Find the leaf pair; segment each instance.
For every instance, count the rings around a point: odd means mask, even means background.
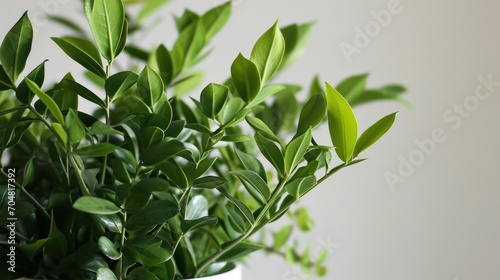
[[[343,162],[347,163],[351,161],[363,151],[380,139],[390,128],[394,122],[396,113],[393,113],[381,119],[370,127],[357,139],[358,129],[357,120],[351,107],[347,101],[337,90],[326,82],[326,90],[328,110],[328,122],[331,139],[338,156]]]

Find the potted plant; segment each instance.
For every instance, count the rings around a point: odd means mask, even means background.
[[[313,263],[290,247],[284,247],[293,227],[287,226],[275,233],[272,245],[252,238],[266,226],[286,214],[298,200],[340,170],[363,161],[358,156],[388,131],[395,119],[395,112],[383,117],[359,135],[357,122],[351,106],[382,99],[398,99],[404,88],[396,84],[376,89],[365,89],[367,75],[352,76],[334,87],[327,83],[323,87],[315,77],[305,103],[296,99],[301,86],[272,83],[273,76],[296,60],[303,50],[312,24],[293,24],[280,29],[277,22],[257,40],[249,57],[239,54],[228,68],[229,78],[223,84],[211,83],[190,98],[183,97],[184,91],[197,86],[198,75],[192,71],[194,66],[206,56],[205,47],[226,23],[231,12],[231,3],[218,6],[200,15],[188,10],[175,20],[179,35],[170,49],[163,44],[149,51],[127,43],[127,36],[141,30],[141,20],[164,1],[148,1],[138,18],[129,17],[125,11],[129,1],[115,0],[84,0],[83,11],[89,22],[91,36],[67,18],[53,18],[75,30],[75,37],[51,38],[59,48],[85,69],[88,80],[76,79],[70,72],[53,85],[46,82],[45,60],[21,78],[32,46],[33,30],[27,13],[7,32],[0,47],[0,152],[3,164],[0,169],[0,237],[2,262],[1,279],[24,277],[48,279],[191,279],[220,274],[222,278],[205,279],[237,279],[234,263],[255,251],[262,249],[283,255],[307,269],[314,268],[318,275],[324,275],[323,259]],[[328,122],[331,139],[330,145],[320,145],[314,138],[313,133],[324,121]],[[114,67],[118,56],[134,58],[137,65],[125,70]],[[96,105],[94,111],[83,110],[78,104],[82,98]]]

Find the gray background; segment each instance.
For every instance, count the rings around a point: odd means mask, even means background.
[[[323,80],[335,84],[348,75],[370,72],[369,86],[374,87],[393,82],[403,83],[410,90],[406,97],[415,107],[412,111],[398,104],[387,102],[358,108],[357,113],[362,128],[389,112],[400,111],[395,127],[383,140],[365,154],[371,160],[341,172],[302,200],[301,205],[309,208],[316,225],[313,231],[301,237],[303,244],[310,242],[312,250],[326,246],[329,251],[327,279],[352,280],[473,280],[500,279],[500,189],[498,164],[500,135],[498,127],[500,86],[493,87],[489,96],[480,101],[473,95],[480,83],[478,78],[492,76],[493,81],[500,81],[499,1],[400,0],[402,11],[370,38],[370,42],[348,60],[339,46],[344,43],[353,45],[357,28],[363,29],[374,20],[372,11],[387,10],[388,0],[364,0],[310,1],[288,0],[271,1],[257,0],[234,0],[234,12],[229,24],[213,42],[216,49],[202,66],[208,71],[205,82],[221,82],[228,76],[231,62],[240,51],[248,55],[255,40],[279,18],[282,26],[294,22],[317,21],[307,51],[299,62],[280,76],[279,80],[308,85],[314,74],[319,74]],[[25,10],[29,11],[37,30],[35,47],[28,67],[33,67],[46,58],[50,59],[47,68],[50,81],[61,77],[70,65],[79,70],[47,37],[64,35],[64,31],[45,21],[48,14],[73,16],[79,8],[79,1],[59,0],[1,0],[0,19],[0,37],[4,35]],[[218,0],[202,1],[175,1],[161,12],[163,19],[151,35],[138,39],[143,46],[153,46],[161,42],[171,45],[175,35],[171,15],[179,15],[186,6],[200,12],[223,1]],[[267,279],[300,280],[306,278],[279,258],[256,254],[249,261],[249,268],[245,268],[245,280]],[[401,163],[413,156],[414,170],[391,188],[385,177],[389,171],[397,176]],[[435,129],[441,131],[445,140],[423,157],[416,142],[429,139]],[[314,135],[323,143],[329,142],[328,130],[324,127]],[[448,111],[465,102],[469,110],[462,115]],[[453,121],[444,118],[443,114],[453,117]]]

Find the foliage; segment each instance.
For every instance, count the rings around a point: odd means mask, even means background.
[[[223,270],[226,262],[238,261],[257,250],[264,249],[285,256],[288,260],[320,275],[325,274],[324,255],[314,262],[287,244],[294,227],[288,226],[274,233],[272,246],[250,238],[288,212],[300,230],[308,231],[313,225],[305,209],[289,210],[305,195],[339,170],[362,161],[357,157],[389,130],[396,114],[384,117],[358,137],[358,125],[351,106],[381,99],[398,99],[404,88],[395,85],[369,90],[365,88],[367,75],[354,76],[340,83],[336,89],[328,84],[324,87],[314,78],[306,103],[298,101],[297,96],[301,89],[298,85],[272,83],[274,75],[293,63],[303,51],[312,24],[294,24],[280,29],[278,21],[256,41],[250,56],[238,55],[228,69],[231,77],[223,84],[209,83],[196,98],[183,98],[182,89],[196,87],[199,76],[192,68],[206,56],[206,47],[226,23],[231,12],[231,3],[226,3],[199,15],[189,10],[174,20],[179,34],[171,48],[162,44],[150,51],[127,42],[128,35],[141,30],[143,20],[166,1],[149,1],[136,19],[128,17],[125,6],[138,1],[104,0],[85,0],[83,10],[89,22],[90,33],[67,18],[53,18],[75,31],[76,37],[53,38],[54,43],[65,53],[84,68],[94,84],[78,80],[69,73],[54,85],[45,83],[45,60],[20,80],[32,46],[33,29],[26,13],[6,35],[0,48],[0,154],[10,159],[1,169],[0,194],[0,229],[1,255],[5,256],[9,247],[7,226],[9,190],[15,186],[17,265],[16,276],[41,277],[48,279],[178,279],[209,275]],[[314,132],[326,119],[328,123],[332,146],[319,146],[314,139]],[[119,55],[139,60],[131,69],[116,71],[113,65]],[[78,108],[82,98],[94,104],[96,112],[85,112]],[[10,180],[5,167],[17,170],[16,180]],[[340,162],[331,155],[334,150]]]

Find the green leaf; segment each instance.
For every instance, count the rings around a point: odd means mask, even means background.
[[[281,141],[275,134],[261,119],[252,116],[248,116],[247,115],[246,120],[250,126],[260,133],[263,136],[269,139],[281,144]]]
[[[65,236],[58,228],[55,222],[53,215],[52,214],[49,233],[48,238],[49,239],[45,245],[44,249],[44,253],[53,258],[59,261],[66,257],[67,251],[67,240]],[[18,206],[20,205],[15,205]]]
[[[33,28],[26,11],[21,18],[9,31],[5,36],[0,48],[0,61],[5,71],[8,75],[14,84],[26,65],[27,59],[31,50],[33,38]]]
[[[240,243],[225,253],[218,259],[217,258],[217,262],[228,262],[237,260],[254,252],[262,249],[266,246],[259,244],[247,242],[243,242],[245,243]],[[221,247],[224,248],[225,244]]]
[[[255,63],[261,76],[262,84],[266,84],[272,77],[279,68],[285,52],[285,40],[278,26],[278,20],[276,23],[259,38],[252,50],[250,60]]]
[[[279,85],[275,84],[277,85],[269,85],[263,88],[262,89],[254,100],[248,104],[247,108],[251,108],[258,105],[272,96],[277,94],[281,92],[282,91],[286,90],[286,87],[283,85]]]
[[[326,114],[327,108],[326,98],[323,93],[318,93],[310,98],[306,103],[302,109],[299,119],[296,135],[301,135],[306,132],[309,128],[313,129],[317,127],[324,119]]]
[[[84,196],[77,199],[73,204],[73,208],[82,212],[91,214],[108,215],[114,214],[120,212],[120,208],[118,207],[112,202],[108,200],[96,197]]]
[[[309,128],[305,133],[291,141],[286,147],[284,160],[285,162],[285,170],[288,174],[292,172],[294,168],[298,165],[304,156],[310,144],[312,139],[311,128]]]
[[[144,179],[136,183],[131,189],[126,200],[125,209],[132,212],[137,211],[141,209],[148,204],[148,202],[151,196],[152,192],[158,192],[165,191],[169,188],[169,184],[166,180],[158,178],[150,178],[148,179]]]
[[[288,193],[292,196],[297,199],[301,197],[311,190],[311,189],[317,185],[316,177],[313,175],[305,177],[304,177],[293,180],[285,185],[285,187]]]
[[[157,49],[153,57],[155,58],[156,68],[152,68],[158,71],[158,73],[162,79],[165,86],[169,85],[175,77],[175,71],[173,62],[171,54],[167,48],[162,44]],[[155,63],[152,63],[153,66]]]
[[[276,233],[272,233],[274,241],[273,246],[273,248],[277,251],[279,251],[286,243],[290,237],[293,230],[293,225],[289,225],[284,227]]]
[[[147,269],[143,266],[139,266],[131,271],[127,276],[126,280],[159,280],[162,279],[158,277],[153,273]],[[151,268],[155,268],[159,266],[154,266]],[[156,0],[150,0],[153,1],[158,1]]]
[[[0,91],[4,91],[15,88],[15,86],[8,75],[5,71],[4,67],[1,64],[0,67]]]
[[[208,117],[214,119],[222,109],[228,98],[228,94],[229,90],[226,86],[212,83],[208,84],[202,91],[200,98],[202,112]]]
[[[266,159],[275,167],[278,172],[280,176],[284,175],[285,170],[284,159],[283,155],[279,148],[271,141],[266,138],[257,132],[255,135],[255,139],[258,146],[260,150]]]
[[[114,273],[108,268],[99,268],[97,272],[96,279],[97,280],[117,280],[117,279]]]
[[[233,82],[240,97],[247,103],[249,103],[256,98],[259,93],[261,89],[261,80],[258,69],[256,64],[250,60],[247,59],[240,53],[233,63],[231,67],[231,74]]]
[[[169,141],[163,141],[156,145],[150,147],[142,153],[140,157],[144,165],[149,166],[154,165],[158,163],[169,159],[181,153],[186,150],[183,143],[179,141],[174,139]]]
[[[241,201],[235,198],[224,192],[219,189],[228,199],[230,201],[234,204],[239,211],[251,225],[254,225],[255,223],[255,219],[253,215],[251,210]]]
[[[173,48],[172,57],[175,59],[182,59],[174,62],[174,68],[176,71],[176,75],[185,67],[192,66],[196,61],[199,54],[202,50],[206,44],[205,35],[205,30],[203,25],[200,20],[195,20],[180,32],[179,36],[174,44]]]
[[[267,182],[267,179],[265,170],[262,164],[257,158],[253,156],[243,152],[236,148],[234,149],[238,157],[243,164],[245,168],[258,174],[264,181],[265,182]]]
[[[230,98],[224,109],[222,114],[221,119],[222,124],[227,125],[231,123],[239,112],[244,108],[245,104],[245,102],[240,98]]]
[[[167,4],[171,0],[149,0],[147,1],[143,1],[144,5],[137,16],[136,20],[139,25],[153,13],[158,11],[163,5]]]
[[[224,185],[228,182],[226,179],[220,177],[214,176],[204,176],[206,177],[199,178],[195,180],[194,181],[192,187],[196,189],[214,189],[220,187]]]
[[[31,158],[27,163],[25,167],[23,176],[22,187],[26,187],[33,179],[34,175],[34,169],[33,158]]]
[[[146,206],[137,212],[132,215],[125,226],[129,230],[133,231],[134,230],[148,229],[160,224],[162,224],[174,217],[179,213],[179,207],[174,203],[170,201],[166,200],[155,200],[149,202]]]
[[[61,145],[64,149],[66,151],[67,142],[68,140],[68,136],[64,128],[61,124],[57,123],[53,123],[50,125],[58,140],[60,141]]]
[[[69,139],[71,144],[76,144],[83,140],[86,134],[85,133],[85,128],[84,124],[80,120],[76,111],[72,109],[69,109],[67,116],[66,114],[65,125],[66,129],[68,133]]]
[[[110,232],[117,233],[121,233],[123,228],[122,221],[120,217],[116,214],[112,214],[114,215],[97,215],[96,217],[104,227],[108,229]]]
[[[160,76],[152,69],[148,66],[146,66],[139,76],[137,83],[138,92],[143,101],[151,108],[157,103],[163,94],[164,88],[162,80]]]
[[[34,96],[34,94],[27,85],[24,79],[19,85],[16,90],[16,96],[21,103],[26,104],[30,104]],[[44,81],[45,75],[45,61],[39,65],[32,71],[27,75],[27,78],[33,81],[40,87],[42,87]],[[0,67],[0,77],[1,75],[1,65]],[[0,79],[1,81],[1,76]]]
[[[204,196],[200,195],[196,195],[190,200],[185,211],[185,214],[184,219],[187,220],[195,220],[208,216],[208,201]]]
[[[285,39],[285,52],[282,64],[281,63],[280,69],[284,69],[292,64],[303,54],[313,26],[314,24],[313,22],[299,25],[295,24],[290,25],[282,29],[281,31]]]
[[[356,144],[358,127],[356,118],[352,109],[344,97],[330,85],[326,82],[326,89],[328,112],[328,122],[330,135],[333,145],[336,149],[336,152],[340,159],[346,163],[352,160],[354,149]]]
[[[92,33],[95,39],[101,55],[109,61],[113,61],[116,56],[120,44],[120,40],[122,36],[123,27],[125,20],[125,12],[122,0],[95,0],[91,12],[91,16],[90,25]]]
[[[361,96],[362,96],[365,90],[366,85],[366,81],[368,77],[368,74],[363,74],[361,75],[353,76],[346,79],[339,83],[337,87],[337,91],[343,95],[345,99],[349,102],[353,102]]]
[[[128,90],[134,85],[136,84],[138,79],[138,75],[130,71],[123,71],[125,72],[120,72],[113,75],[106,80],[105,85],[106,94],[109,96],[111,102],[121,97]]]
[[[185,173],[181,167],[176,162],[172,160],[173,161],[169,161],[163,162],[158,166],[162,173],[166,175],[168,179],[174,182],[176,186],[182,189],[186,189],[189,185],[188,180]]]
[[[57,38],[53,37],[52,40],[70,57],[85,68],[100,77],[106,78],[106,74],[104,70],[99,52],[97,48],[89,41],[85,39],[79,38],[66,37],[62,38]]]
[[[64,124],[64,119],[62,114],[59,108],[52,98],[42,91],[36,83],[26,78],[25,80],[30,90],[34,92],[47,107],[50,111],[58,123],[63,124]]]
[[[102,253],[108,258],[112,260],[119,260],[122,256],[122,255],[117,249],[114,243],[105,236],[101,236],[98,241],[98,245]]]
[[[122,132],[115,129],[111,126],[104,123],[100,121],[95,121],[89,129],[88,133],[91,135],[99,136],[112,135],[123,135],[123,133]]]
[[[322,93],[324,94],[325,92],[322,87],[321,83],[318,76],[316,75],[311,82],[308,95],[309,97],[310,98],[317,94]]]
[[[73,256],[72,262],[79,268],[83,270],[90,271],[96,273],[101,268],[108,268],[107,260],[103,257],[97,244],[92,242],[89,242],[79,246],[77,250]]]
[[[77,82],[71,79],[67,78],[65,78],[62,82],[64,89],[69,91],[70,92],[74,92],[76,93],[83,98],[93,103],[98,105],[103,108],[107,107],[106,106],[103,100],[97,96],[97,95],[85,87]]]
[[[56,16],[49,16],[49,19],[75,32],[79,35],[83,37],[86,35],[85,31],[75,22],[72,20],[64,17]]]
[[[210,10],[201,16],[201,20],[205,28],[206,35],[206,40],[209,41],[222,29],[227,22],[231,14],[232,6],[231,2],[227,2]]]
[[[263,203],[267,203],[271,195],[269,187],[265,181],[256,173],[252,171],[248,170],[241,170],[237,171],[230,171],[229,174],[237,177],[243,182],[247,184],[243,184],[251,194],[255,197],[256,192],[261,196],[256,198],[259,201]]]
[[[172,250],[166,249],[160,246],[162,242],[158,239],[155,239],[149,236],[142,236],[126,240],[123,250],[123,252],[125,255],[130,257],[139,263],[145,266],[153,266],[164,263],[169,260],[172,256]]]
[[[362,152],[379,140],[392,126],[395,120],[397,112],[395,112],[384,117],[371,126],[364,132],[361,135],[357,141],[356,144],[353,155],[353,158],[355,158]]]
[[[100,143],[80,148],[77,150],[73,152],[76,154],[85,157],[102,157],[107,155],[113,152],[118,148],[114,145],[109,143],[103,142],[104,143]]]
[[[192,220],[183,220],[181,223],[181,229],[183,233],[186,233],[190,231],[193,231],[206,226],[213,225],[217,224],[218,220],[216,217],[211,217],[207,216],[198,219]]]
[[[224,135],[221,139],[220,141],[228,142],[239,143],[250,141],[251,139],[252,138],[245,134],[231,134],[227,135]]]

